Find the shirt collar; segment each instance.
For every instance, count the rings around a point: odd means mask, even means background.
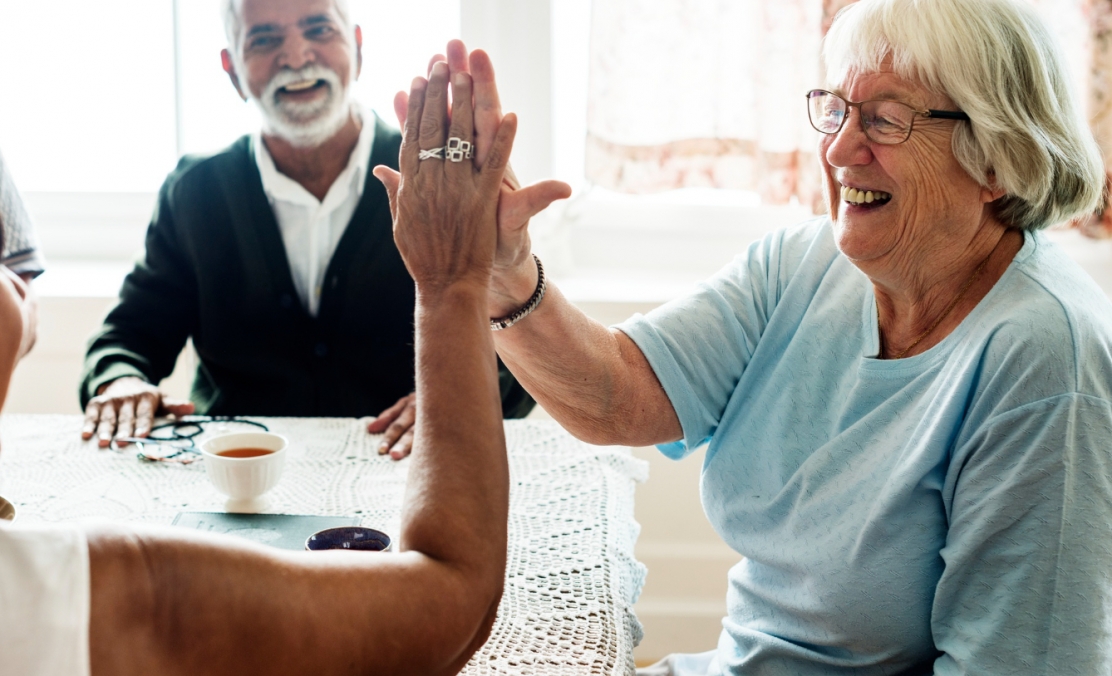
[[[253,135],[252,139],[257,167],[259,171],[264,192],[271,202],[278,200],[316,208],[324,203],[319,201],[300,184],[277,170],[272,157],[263,141],[261,130],[257,130]],[[353,188],[357,198],[361,198],[363,193],[375,136],[375,116],[366,112],[361,105],[353,102],[353,112],[363,122],[359,138],[346,167],[337,178],[324,200],[328,201],[334,187],[339,186],[349,193]]]

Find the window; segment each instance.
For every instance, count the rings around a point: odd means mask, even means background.
[[[259,119],[253,105],[240,100],[222,69],[219,54],[226,43],[219,0],[51,0],[47,2],[0,2],[0,57],[5,66],[0,82],[7,95],[0,109],[0,147],[36,221],[39,238],[48,259],[130,259],[140,247],[157,189],[182,153],[213,152],[257,128]],[[391,100],[397,90],[407,87],[413,75],[424,71],[429,58],[460,32],[460,0],[350,0],[354,21],[363,27],[365,67],[354,89],[356,98],[391,124],[396,124]]]
[[[11,2],[0,5],[0,62],[5,63],[0,86],[7,93],[0,109],[0,148],[9,163],[22,192],[154,191],[175,160],[173,79],[172,16],[170,0],[53,0],[49,2]]]

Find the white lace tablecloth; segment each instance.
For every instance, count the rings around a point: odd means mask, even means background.
[[[601,675],[633,674],[633,649],[641,637],[641,628],[631,609],[644,581],[644,568],[632,556],[639,527],[633,519],[634,484],[647,478],[647,466],[623,448],[593,447],[577,441],[553,422],[508,420],[506,427],[512,481],[509,526],[509,555],[504,596],[490,640],[464,670],[464,674]],[[140,462],[132,451],[116,453],[79,440],[80,416],[11,415],[0,421],[0,494],[17,506],[19,523],[104,519],[168,525],[182,511],[222,511],[224,500],[207,479],[202,462],[187,465]],[[366,434],[364,423],[350,419],[255,418],[291,440],[290,454],[280,483],[271,493],[273,513],[361,516],[363,525],[397,534],[409,461],[393,462],[375,451],[380,437]],[[209,423],[206,434],[218,433],[220,425]],[[242,427],[229,423],[227,432]]]

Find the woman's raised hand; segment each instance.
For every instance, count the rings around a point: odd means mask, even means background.
[[[394,238],[420,294],[438,293],[458,284],[485,291],[489,288],[497,239],[497,214],[499,193],[516,130],[516,117],[507,114],[493,130],[487,146],[482,167],[471,149],[476,137],[471,75],[466,72],[450,73],[447,63],[439,62],[432,67],[429,79],[415,78],[409,95],[400,156],[400,175],[381,166],[373,171],[387,188],[394,220]],[[449,76],[453,103],[449,119]]]

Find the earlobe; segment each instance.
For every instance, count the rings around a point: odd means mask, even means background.
[[[356,25],[354,30],[356,53],[356,60],[355,79],[357,80],[361,73],[362,61],[362,44],[363,40],[360,26]]]
[[[241,98],[246,101],[248,98],[243,90],[230,53],[228,49],[223,49],[221,52],[221,59],[223,70],[227,73],[232,84]]]
[[[996,179],[995,172],[990,170],[988,173],[986,185],[982,189],[982,199],[983,203],[991,203],[996,201],[1008,194],[1003,188],[999,187]]]

